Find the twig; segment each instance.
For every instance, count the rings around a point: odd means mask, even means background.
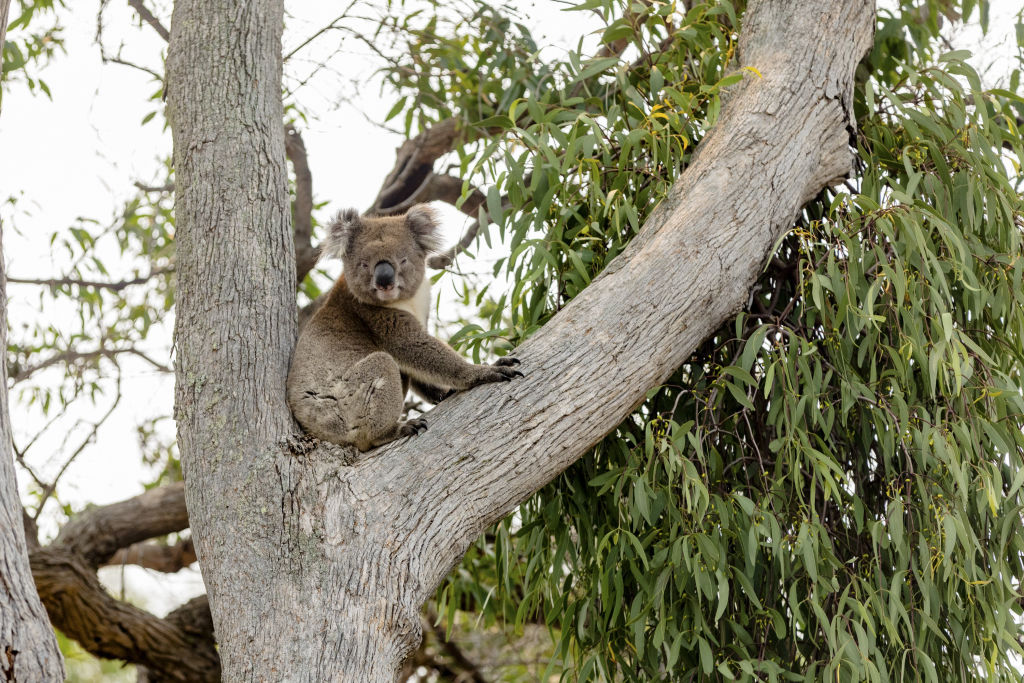
[[[172,192],[175,190],[175,186],[173,182],[169,182],[158,186],[152,186],[144,184],[138,181],[133,183],[135,187],[144,192]]]
[[[336,23],[348,16],[348,12],[356,5],[359,0],[353,0],[345,9],[343,13],[338,16],[327,25],[317,31],[286,54],[282,59],[283,62],[286,62],[299,51],[321,35],[329,30],[340,28]]]
[[[40,495],[34,519],[37,520],[49,497],[53,494],[59,481],[73,461],[80,455],[89,444],[93,443],[100,428],[112,414],[121,400],[120,379],[117,380],[116,396],[109,409],[92,427],[89,434],[63,464],[51,483],[46,485]]]
[[[10,277],[6,279],[10,283],[54,287],[71,286],[90,287],[98,289],[105,289],[116,292],[131,286],[146,283],[154,277],[170,271],[171,267],[155,268],[148,275],[136,277],[132,279],[113,282],[85,280],[66,277],[62,278],[42,279],[20,278]]]
[[[10,377],[11,384],[16,384],[26,379],[33,374],[49,367],[62,363],[70,364],[79,361],[103,358],[113,360],[115,356],[122,354],[134,355],[142,359],[160,372],[171,373],[173,369],[158,362],[142,352],[134,348],[126,348],[124,349],[99,349],[88,352],[80,352],[69,350],[59,353],[35,364],[21,369]]]
[[[162,24],[149,10],[140,0],[128,0],[128,4],[136,10],[142,20],[150,24],[165,41],[169,42],[170,35],[168,30]]]

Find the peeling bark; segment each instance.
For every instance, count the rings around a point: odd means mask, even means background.
[[[422,636],[418,610],[477,535],[574,462],[643,400],[646,390],[664,381],[707,335],[740,309],[775,240],[788,229],[803,203],[850,169],[849,128],[854,68],[871,43],[873,4],[865,0],[801,3],[794,0],[752,1],[745,16],[738,63],[758,70],[735,88],[717,124],[701,145],[691,165],[624,254],[517,352],[527,377],[510,385],[483,386],[447,400],[429,414],[429,432],[358,458],[348,449],[302,441],[284,403],[284,383],[295,334],[294,277],[280,109],[280,1],[207,3],[178,0],[172,23],[168,65],[178,204],[177,415],[187,501],[227,681],[286,680],[392,681]],[[391,178],[410,188],[420,172],[411,160]],[[389,196],[383,192],[374,205],[386,210]]]

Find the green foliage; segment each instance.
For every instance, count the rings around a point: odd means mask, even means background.
[[[45,416],[84,395],[95,397],[111,377],[119,356],[126,354],[138,357],[153,326],[163,321],[173,306],[173,226],[171,198],[163,193],[141,193],[126,202],[120,214],[104,227],[84,217],[65,231],[54,232],[50,239],[51,249],[69,262],[61,277],[43,281],[37,297],[40,311],[68,306],[75,310],[74,326],[58,325],[55,321],[13,327],[8,341],[8,371],[21,400],[30,405],[38,403]],[[30,381],[32,377],[57,362],[66,367],[61,383]],[[107,267],[112,261],[121,266],[113,273]],[[163,363],[150,359],[156,367]]]
[[[675,376],[590,453],[478,542],[438,594],[439,611],[476,610],[485,623],[547,623],[556,641],[554,662],[568,662],[573,680],[974,680],[1020,680],[1010,658],[1020,655],[1021,581],[1024,576],[1024,403],[1020,371],[1024,344],[1020,117],[1024,112],[1018,69],[998,88],[985,88],[963,53],[940,54],[939,23],[987,15],[987,3],[934,2],[880,13],[875,48],[859,68],[856,98],[858,171],[843,192],[829,190],[810,203],[767,267],[747,309],[703,344]],[[512,285],[495,298],[476,296],[486,321],[464,327],[457,337],[474,356],[515,345],[538,329],[623,249],[669,188],[719,111],[723,88],[751,74],[729,72],[738,21],[729,3],[682,6],[589,0],[577,7],[603,13],[605,57],[540,63],[534,48],[521,50],[513,81],[486,98],[472,77],[434,80],[429,100],[400,99],[392,114],[432,108],[422,123],[454,115],[473,127],[458,151],[462,174],[487,189],[486,211],[508,253],[494,269]],[[430,23],[418,34],[427,74],[493,57],[508,40],[532,46],[526,35],[431,40],[439,29]]]
[[[21,12],[15,15],[13,7],[2,54],[2,76],[0,80],[5,91],[10,82],[23,81],[32,92],[38,90],[50,97],[49,85],[35,74],[35,70],[64,48],[62,33],[57,14],[65,5],[64,0],[42,0],[30,2],[19,0],[18,7]]]

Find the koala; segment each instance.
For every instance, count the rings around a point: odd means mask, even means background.
[[[341,257],[344,272],[299,335],[287,381],[287,401],[297,421],[314,437],[364,451],[402,437],[415,435],[426,429],[425,419],[400,420],[408,388],[434,404],[454,391],[465,390],[484,383],[507,381],[524,375],[514,367],[520,361],[506,357],[491,365],[477,365],[466,361],[446,344],[427,333],[430,302],[430,283],[425,271],[426,256],[440,249],[435,213],[427,205],[416,205],[402,216],[364,217],[352,208],[339,213],[331,224],[320,255]]]

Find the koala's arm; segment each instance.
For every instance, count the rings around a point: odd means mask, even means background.
[[[429,334],[420,322],[407,312],[390,309],[378,309],[366,321],[373,330],[379,346],[395,359],[401,370],[417,383],[440,388],[463,390],[485,383],[510,380],[523,374],[509,365],[512,361],[504,360],[500,365],[477,365],[467,362],[445,343]]]

